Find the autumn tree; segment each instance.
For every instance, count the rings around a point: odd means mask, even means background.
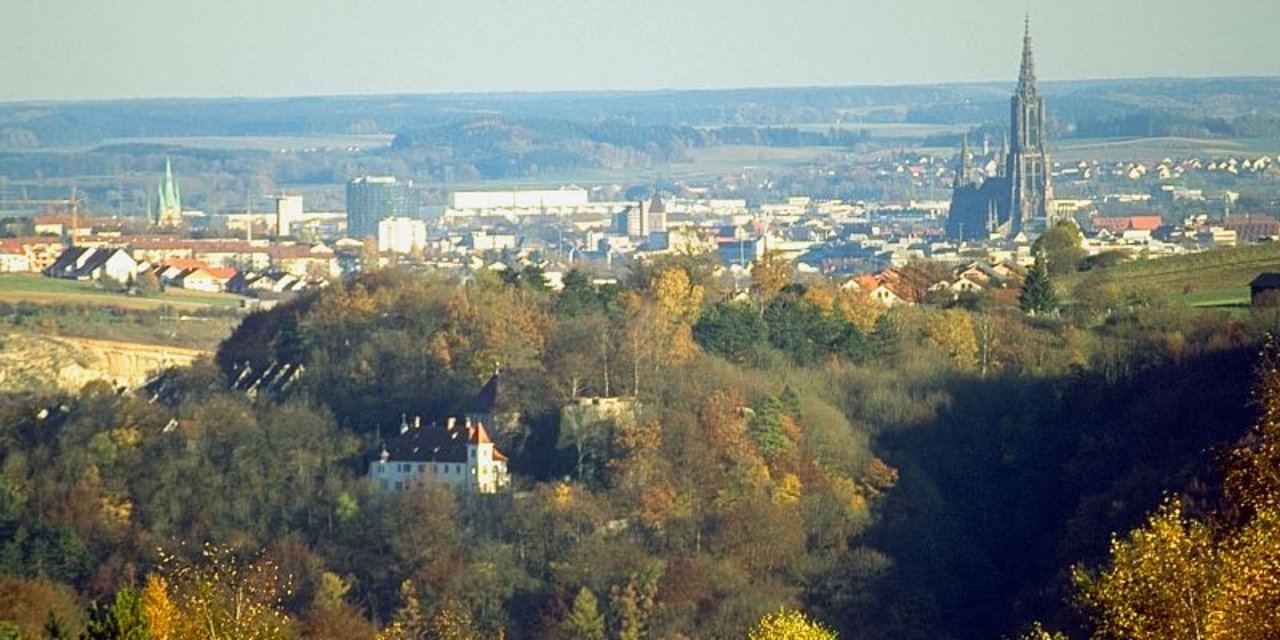
[[[1059,222],[1036,239],[1032,247],[1033,253],[1038,255],[1043,254],[1048,262],[1047,268],[1051,274],[1058,275],[1071,272],[1076,269],[1079,263],[1086,257],[1087,253],[1083,246],[1083,238],[1078,226],[1072,220],[1064,220]]]
[[[789,262],[782,257],[780,252],[774,251],[769,251],[760,256],[751,264],[752,296],[756,303],[759,313],[763,314],[765,308],[782,290],[792,279],[792,268]]]
[[[1108,561],[1097,571],[1076,567],[1072,573],[1082,605],[1092,615],[1096,639],[1210,638],[1258,640],[1280,636],[1280,464],[1280,345],[1269,339],[1260,360],[1254,398],[1260,415],[1249,435],[1228,455],[1223,507],[1203,517],[1188,516],[1179,500],[1170,498],[1137,529],[1112,541]]]
[[[748,634],[748,640],[836,640],[837,634],[820,623],[809,619],[804,613],[790,609],[785,609],[769,614],[759,620],[750,630]]]
[[[374,627],[363,616],[359,610],[346,599],[351,586],[349,581],[331,572],[326,571],[321,574],[320,581],[313,601],[300,620],[301,635],[312,640],[353,640],[373,637]]]
[[[1154,640],[1202,639],[1206,637],[1207,609],[1215,579],[1216,551],[1209,530],[1202,523],[1186,518],[1179,504],[1171,499],[1149,518],[1145,526],[1112,542],[1109,564],[1096,576],[1078,568],[1072,574],[1085,607],[1096,612],[1096,637],[1109,639]]]
[[[632,573],[624,584],[614,586],[610,592],[610,608],[615,617],[616,637],[620,640],[641,640],[648,637],[650,618],[656,605],[655,596],[665,568],[663,563],[656,561],[638,571]]]
[[[289,591],[289,579],[279,574],[274,564],[268,561],[249,562],[239,557],[229,548],[207,545],[201,551],[202,563],[193,564],[174,556],[164,556],[169,598],[179,614],[173,627],[174,637],[201,640],[241,639],[260,640],[274,640],[287,637],[290,620],[283,610],[282,599]]]
[[[181,625],[180,613],[170,597],[168,582],[164,577],[156,573],[151,573],[147,577],[140,596],[144,616],[148,622],[150,639],[155,640],[179,640],[179,629]]]
[[[971,370],[978,362],[979,347],[973,319],[970,314],[962,310],[953,308],[929,315],[925,318],[924,337],[927,344],[945,356],[958,367]]]

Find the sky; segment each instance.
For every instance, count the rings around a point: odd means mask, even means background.
[[[118,0],[4,0],[0,5],[0,101],[103,99],[153,97],[206,97],[574,90],[629,90],[796,86],[837,86],[1015,80],[1025,13],[1031,16],[1038,75],[1042,81],[1163,76],[1280,76],[1280,0],[1164,0],[1157,2],[1102,0],[938,0],[929,3],[897,0]]]

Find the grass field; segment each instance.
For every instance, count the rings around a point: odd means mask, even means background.
[[[1242,287],[1231,287],[1193,291],[1182,296],[1183,301],[1189,305],[1195,307],[1239,307],[1248,306],[1250,302],[1250,290],[1248,286]]]
[[[56,304],[63,303],[120,307],[128,309],[153,310],[168,306],[178,309],[221,308],[237,308],[241,299],[233,295],[177,290],[171,290],[154,297],[140,297],[104,291],[92,283],[49,278],[27,274],[0,274],[0,301],[11,302],[23,301],[44,304]]]
[[[1217,249],[1201,253],[1150,260],[1141,260],[1123,263],[1106,270],[1112,280],[1125,290],[1142,290],[1184,301],[1188,304],[1199,307],[1233,306],[1246,305],[1249,301],[1248,283],[1262,272],[1280,271],[1280,243],[1265,243],[1242,247]],[[1085,278],[1085,274],[1072,273],[1061,277],[1060,284],[1065,291],[1071,290]]]
[[[1280,138],[1213,139],[1199,138],[1166,137],[1160,138],[1074,138],[1060,140],[1051,146],[1054,161],[1068,162],[1103,159],[1114,161],[1156,160],[1166,157],[1208,156],[1213,157],[1271,154],[1280,152]]]

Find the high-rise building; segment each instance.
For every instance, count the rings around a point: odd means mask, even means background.
[[[276,228],[276,235],[280,237],[289,236],[294,232],[294,225],[303,221],[303,199],[301,195],[284,195],[275,198]]]
[[[1002,144],[999,161],[994,158],[985,160],[986,166],[995,168],[995,174],[974,170],[966,140],[957,159],[956,178],[947,223],[947,235],[954,240],[985,239],[995,236],[1012,237],[1024,232],[1035,233],[1048,228],[1052,223],[1050,162],[1045,143],[1045,104],[1036,80],[1029,21],[1026,25],[1018,84],[1011,99],[1011,123],[1009,135]]]
[[[651,232],[663,232],[667,230],[667,215],[664,203],[659,195],[655,194],[649,198],[641,201],[614,215],[613,220],[613,229],[615,233],[624,234],[633,238],[647,238]]]
[[[418,203],[411,181],[401,181],[389,176],[365,176],[348,182],[346,195],[348,235],[355,238],[376,237],[378,233],[378,221],[391,217],[419,218]]]

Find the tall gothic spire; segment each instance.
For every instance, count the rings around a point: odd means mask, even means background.
[[[1029,13],[1025,19],[1023,48],[1018,86],[1018,93],[1025,95],[1034,95],[1037,89],[1033,57]]]
[[[957,164],[955,177],[953,186],[956,188],[969,184],[970,165],[969,162],[969,152],[966,132],[962,138],[962,144]]]

